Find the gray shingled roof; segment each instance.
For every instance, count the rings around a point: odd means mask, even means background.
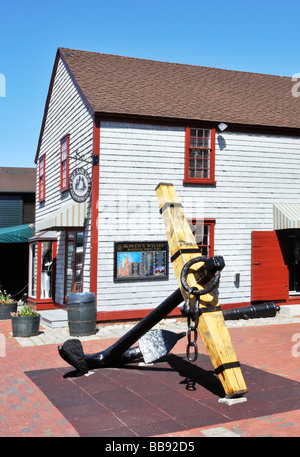
[[[227,70],[197,66],[156,61],[69,49],[59,48],[60,53],[94,113],[125,115],[160,118],[165,119],[196,120],[260,126],[300,128],[300,98],[293,97],[292,92],[293,83],[291,78],[271,75]]]

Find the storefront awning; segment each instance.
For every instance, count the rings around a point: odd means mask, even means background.
[[[300,228],[300,203],[277,203],[273,205],[274,226],[274,230],[286,229],[295,228]]]
[[[34,224],[23,224],[25,225],[20,225],[9,227],[1,228],[0,231],[0,243],[25,243],[33,236],[34,232]]]
[[[86,217],[87,213],[87,201],[81,203],[77,203],[72,201],[65,204],[61,205],[59,209],[47,215],[44,219],[40,221],[36,221],[36,231],[49,230],[56,230],[60,231],[67,228],[76,227],[84,227]]]

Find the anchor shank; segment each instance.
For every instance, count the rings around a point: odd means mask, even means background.
[[[143,336],[147,332],[169,314],[174,308],[180,304],[183,300],[180,288],[179,288],[167,298],[159,305],[139,322],[118,340],[118,341],[101,353],[102,355],[102,363],[106,365],[110,364],[119,359],[121,355]]]

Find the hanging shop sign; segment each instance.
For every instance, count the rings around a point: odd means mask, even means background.
[[[155,279],[159,280],[168,279],[168,242],[116,242],[114,252],[114,281],[141,280]]]
[[[85,201],[89,197],[91,190],[91,179],[89,173],[83,168],[76,168],[71,174],[69,178],[69,191],[72,199],[76,202],[81,203]]]

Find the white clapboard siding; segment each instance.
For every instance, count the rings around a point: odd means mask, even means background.
[[[185,132],[184,128],[111,122],[102,122],[100,140],[99,243],[98,290],[98,310],[126,310],[151,308],[160,303],[178,287],[170,262],[169,266],[170,276],[169,281],[144,281],[132,283],[113,283],[113,258],[115,241],[147,241],[166,240],[165,230],[158,208],[155,187],[160,182],[172,182],[183,205],[186,217],[215,218],[215,255],[223,255],[226,265],[222,273],[219,291],[220,302],[225,304],[250,301],[251,277],[251,231],[256,230],[273,230],[273,202],[300,202],[300,181],[298,177],[300,166],[300,138],[270,135],[224,132],[216,137],[216,185],[183,185]],[[235,273],[240,273],[240,283],[235,283]]]
[[[46,182],[45,202],[38,203],[38,168],[37,166],[36,221],[40,221],[52,212],[58,209],[62,203],[66,203],[71,198],[68,193],[60,193],[60,141],[66,134],[70,134],[70,174],[75,168],[83,166],[91,175],[92,166],[79,160],[73,160],[76,150],[84,158],[91,161],[91,157],[93,150],[93,120],[72,81],[62,61],[59,59],[57,70],[54,81],[41,143],[39,156],[46,155],[46,162],[45,167],[46,173],[45,184]],[[55,302],[63,304],[64,279],[64,272],[65,232],[58,232],[58,245],[56,279],[56,293]],[[90,254],[89,248],[85,250],[83,281],[84,290],[88,291],[90,284]],[[90,199],[89,197],[87,214],[89,223],[85,231],[85,242],[90,232]]]

